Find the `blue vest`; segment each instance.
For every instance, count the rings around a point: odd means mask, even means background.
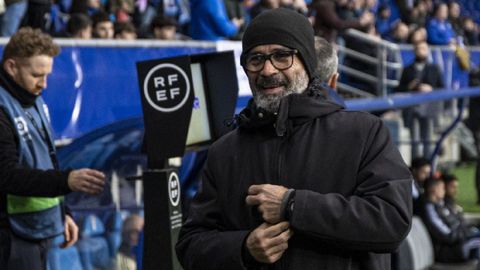
[[[12,95],[0,86],[0,106],[7,114],[14,125],[14,129],[18,138],[18,146],[19,162],[22,167],[42,170],[55,169],[50,153],[49,143],[53,152],[54,150],[54,143],[52,139],[51,130],[48,117],[48,110],[41,97],[37,97],[35,105],[25,110],[21,105]],[[62,210],[59,198],[36,197],[18,196],[7,194],[7,212],[11,230],[17,235],[24,238],[36,240],[49,238],[63,233],[64,230]]]

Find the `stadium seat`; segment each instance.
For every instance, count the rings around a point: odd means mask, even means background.
[[[123,220],[120,212],[115,211],[108,214],[106,218],[106,223],[105,221],[106,228],[105,237],[107,240],[109,248],[109,254],[111,258],[114,258],[116,255],[120,246],[122,238],[122,224]]]
[[[111,269],[113,261],[110,256],[108,244],[106,238],[104,237],[105,231],[104,225],[100,219],[95,215],[92,214],[85,216],[81,224],[80,234],[81,238],[77,243],[77,247],[79,251],[82,264],[85,270],[100,269],[104,270]]]
[[[47,270],[61,270],[65,269],[74,270],[83,270],[78,250],[75,246],[64,249],[60,248],[60,246],[64,241],[64,235],[59,235],[53,239],[52,243],[52,247],[49,249],[47,257]]]
[[[434,263],[434,253],[432,241],[425,225],[419,217],[414,216],[412,220],[412,225],[411,230],[406,239],[399,248],[399,262],[400,260],[399,270],[422,270],[426,269],[435,270],[473,270],[477,269],[477,261],[475,260],[463,263]]]

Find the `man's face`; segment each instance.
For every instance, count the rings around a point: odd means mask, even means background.
[[[271,112],[277,112],[281,98],[294,93],[302,93],[308,86],[309,79],[303,64],[296,54],[293,57],[293,63],[291,67],[283,70],[281,70],[274,67],[270,59],[265,61],[263,69],[257,72],[246,71],[252,93],[257,106],[265,109]],[[267,45],[261,45],[253,48],[248,54],[268,54],[280,51],[291,51],[291,49],[280,45],[272,44]]]
[[[431,166],[429,165],[425,165],[413,171],[413,175],[415,180],[419,182],[423,182],[430,176],[431,170]]]
[[[443,182],[439,182],[438,185],[437,183],[433,189],[434,196],[435,196],[437,200],[441,200],[444,199],[445,195],[445,186]]]
[[[174,26],[166,26],[158,28],[154,28],[154,35],[156,39],[165,40],[175,40],[176,31],[176,27]]]
[[[429,53],[430,53],[429,50],[428,44],[425,42],[421,42],[417,44],[414,49],[415,53],[416,59],[420,60],[424,60],[428,59]]]
[[[441,4],[438,8],[438,9],[435,15],[436,15],[437,19],[441,20],[442,21],[447,19],[448,17],[448,6],[445,4]]]
[[[29,92],[35,95],[40,95],[43,89],[47,88],[47,77],[52,71],[53,62],[53,58],[49,56],[45,55],[39,55],[28,58],[18,59],[7,59],[4,65],[6,71],[13,79],[17,84],[25,89]]]
[[[114,30],[113,23],[109,21],[105,21],[103,22],[99,22],[95,27],[95,31],[96,37],[104,39],[109,39],[113,38],[114,34]]]
[[[450,181],[445,187],[447,196],[454,198],[455,198],[457,193],[458,187],[458,181]]]

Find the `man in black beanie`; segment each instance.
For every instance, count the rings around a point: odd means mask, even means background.
[[[317,77],[313,30],[307,19],[303,15],[284,9],[277,9],[260,14],[252,21],[244,33],[241,63],[248,77],[253,96],[247,107],[236,117],[237,128],[217,141],[210,148],[199,191],[190,206],[190,211],[180,233],[176,247],[177,255],[184,269],[336,269],[390,269],[390,253],[396,249],[407,234],[410,227],[412,207],[411,188],[412,178],[381,120],[369,114],[357,112],[348,112],[325,96],[321,80]]]

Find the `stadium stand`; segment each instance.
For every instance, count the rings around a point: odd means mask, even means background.
[[[424,269],[439,270],[476,270],[478,262],[475,259],[465,263],[434,263],[434,255],[432,241],[426,228],[422,221],[419,217],[414,216],[412,220],[412,228],[406,239],[399,249],[399,257],[400,257],[398,270],[420,270]]]
[[[110,256],[108,243],[104,236],[105,232],[105,228],[103,222],[96,216],[91,214],[84,217],[83,221],[81,223],[80,234],[81,238],[76,245],[78,249],[83,267],[84,270],[99,269],[105,269],[103,270],[111,269],[113,261]]]
[[[74,246],[64,249],[59,246],[64,242],[64,237],[65,236],[61,235],[56,237],[52,240],[52,246],[48,253],[47,258],[48,263],[47,266],[47,270],[61,270],[65,269],[78,270],[82,270],[84,269],[81,262],[79,253],[78,249]]]

